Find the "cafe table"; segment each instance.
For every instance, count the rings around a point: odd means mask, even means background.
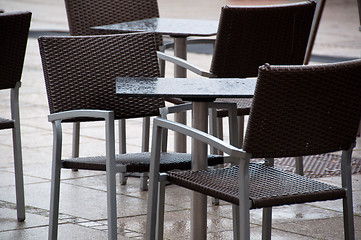
[[[223,79],[215,78],[199,78],[195,79],[187,78],[136,78],[118,77],[116,80],[116,94],[125,97],[129,96],[136,97],[175,97],[192,102],[192,126],[197,129],[207,132],[208,124],[208,103],[213,101],[217,98],[237,98],[235,97],[249,98],[253,97],[256,82],[256,78],[227,78]],[[207,203],[206,196],[202,194],[194,192],[192,196],[191,211],[191,239],[196,240],[206,239],[207,223]],[[200,142],[192,139],[192,169],[195,170],[207,169],[207,148],[206,144]]]
[[[175,56],[183,59],[187,59],[187,38],[191,36],[196,37],[207,37],[216,35],[218,27],[218,21],[208,20],[178,19],[174,18],[150,18],[146,19],[101,26],[91,27],[101,32],[112,33],[146,32],[152,32],[163,35],[168,35],[174,39],[174,52]],[[176,152],[186,152],[186,139],[184,135],[176,133],[175,136],[175,148]],[[174,77],[179,78],[183,78],[187,77],[185,69],[175,64],[174,69]],[[175,115],[175,120],[182,123],[186,122],[186,113],[180,113]]]

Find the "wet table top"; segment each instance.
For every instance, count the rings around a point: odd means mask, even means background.
[[[221,79],[219,78],[215,79],[209,78],[138,78],[116,77],[116,93],[123,96],[150,97],[176,97],[191,101],[214,101],[215,98],[227,98],[242,97],[249,98],[253,97],[257,78],[225,78]]]
[[[195,20],[187,19],[165,18],[150,18],[146,19],[128,22],[119,23],[108,25],[92,27],[94,29],[110,32],[153,32],[174,37],[201,36],[209,36],[216,35],[218,27],[218,21],[208,20]]]

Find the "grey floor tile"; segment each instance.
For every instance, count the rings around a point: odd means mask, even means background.
[[[274,224],[273,227],[277,229],[281,229],[282,230],[300,234],[302,235],[306,234],[311,237],[328,240],[340,239],[344,239],[343,230],[343,217],[337,218],[328,218],[316,220],[312,220],[299,222],[295,223],[296,222],[278,224]],[[361,239],[361,217],[355,217],[355,231],[356,239]]]
[[[59,228],[58,237],[60,239],[75,239],[80,240],[99,239],[99,240],[103,239],[107,239],[107,232],[93,229],[72,224],[64,224]],[[22,229],[12,231],[0,232],[0,239],[9,240],[13,239],[22,240],[46,239],[48,235],[48,226],[42,227]]]
[[[0,219],[0,240],[1,238],[1,234],[3,231],[7,231],[23,229],[39,227],[43,227],[49,224],[49,218],[41,214],[32,213],[28,212],[26,214],[26,221],[20,222],[17,221],[17,217],[16,208],[15,204],[9,203],[8,203],[1,201],[0,204],[0,212],[1,210]]]
[[[6,187],[14,187],[15,190],[15,173],[11,171],[1,170],[0,171],[1,180],[0,183],[0,189]],[[23,180],[24,178],[24,183],[25,185],[28,184],[38,183],[46,181],[48,181],[41,178],[32,177],[30,176],[24,175]]]
[[[340,212],[342,213],[343,206],[342,204],[342,200],[340,199],[339,200],[320,202],[310,203],[310,205],[316,206],[322,208]],[[361,215],[361,191],[354,191],[353,194],[353,205],[354,213],[360,215]]]

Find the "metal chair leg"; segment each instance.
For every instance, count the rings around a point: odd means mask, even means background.
[[[232,203],[232,207],[233,223],[233,239],[240,239],[240,230],[239,226],[240,222],[239,208],[240,207]]]
[[[107,192],[107,205],[108,227],[108,239],[117,240],[117,216],[116,193],[116,176],[115,153],[115,147],[114,124],[114,113],[111,113],[106,120],[106,154],[107,158],[106,163]]]
[[[210,108],[209,111],[209,124],[210,134],[214,136],[218,137],[217,124],[217,110],[214,108]],[[212,197],[212,205],[214,206],[219,205],[219,199]],[[220,152],[215,148],[211,147],[211,154],[220,154]]]
[[[15,176],[16,194],[17,216],[18,221],[25,221],[25,207],[23,173],[22,155],[21,142],[20,120],[19,107],[18,97],[19,83],[15,88],[11,90],[11,111],[12,119],[16,119],[15,120],[13,131],[13,140],[14,162]]]
[[[295,157],[295,173],[300,175],[302,176],[304,175],[303,162],[303,157],[301,156],[299,157]]]
[[[163,174],[163,175],[160,176],[159,183],[158,202],[157,207],[157,211],[156,230],[156,239],[159,240],[163,240],[164,226],[164,222],[165,202],[165,192],[166,180],[167,176]]]
[[[119,154],[127,153],[126,152],[126,120],[124,119],[122,119],[118,121],[119,123]],[[127,178],[126,173],[119,173],[119,180],[121,185],[126,185],[127,181]]]
[[[80,122],[74,122],[73,125],[73,130],[72,147],[72,158],[76,158],[79,157],[79,153],[80,139]],[[75,172],[79,170],[77,169],[73,169],[71,170]]]
[[[160,163],[156,160],[160,158],[160,152],[162,143],[159,141],[161,138],[162,132],[161,128],[153,128],[152,145],[152,152],[150,166],[150,177],[148,197],[147,221],[146,232],[146,240],[154,240],[159,233],[159,224],[157,224],[159,218],[158,214],[159,208],[158,209],[159,201],[159,173],[159,169]]]
[[[346,198],[343,199],[343,207],[344,225],[344,229],[345,239],[347,240],[351,240],[355,239],[354,228],[353,204],[352,195],[352,178],[351,165],[352,147],[350,150],[342,152],[341,168],[342,176],[342,187],[346,189]]]
[[[269,240],[271,239],[272,223],[272,208],[270,207],[268,208],[263,208],[263,212],[262,227],[262,240]],[[268,158],[267,160],[266,158],[266,164],[264,165],[270,166],[274,166],[274,159],[272,158]]]
[[[60,121],[55,121],[57,122],[53,122],[53,132],[54,136],[53,143],[53,152],[51,186],[50,206],[49,223],[48,240],[56,240],[57,238],[58,227],[59,205],[60,186],[61,164],[61,151],[62,147],[61,125]]]
[[[150,174],[146,173],[140,173],[140,190],[145,191],[149,190],[148,189],[148,181],[149,177],[148,175]]]
[[[150,130],[150,117],[144,117],[143,120],[142,137],[142,152],[149,152],[149,148]]]
[[[238,216],[239,220],[238,226],[237,233],[239,238],[237,239],[248,240],[250,239],[250,215],[249,210],[250,212],[249,205],[250,207],[249,192],[249,161],[241,161],[239,167],[239,174],[241,174],[245,177],[239,179],[239,206],[238,208],[239,212]]]
[[[239,144],[240,148],[241,147],[243,146],[244,134],[244,126],[245,122],[244,120],[244,116],[237,116],[238,124],[238,131],[239,135],[238,136],[240,146]]]

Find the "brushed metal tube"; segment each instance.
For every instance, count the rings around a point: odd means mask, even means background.
[[[174,54],[175,56],[186,60],[187,58],[187,52],[186,37],[174,37]],[[187,151],[186,136],[182,134],[176,132],[174,136],[174,147],[175,152],[181,152],[185,153]],[[179,78],[186,78],[187,76],[186,69],[177,65],[174,65],[174,77]],[[175,121],[181,123],[186,124],[187,120],[187,117],[186,112],[181,112],[179,113],[175,113],[174,118]]]
[[[193,192],[192,198],[191,217],[191,240],[199,240],[206,239],[207,231],[207,196],[202,194]],[[192,169],[195,170],[207,169],[208,164],[206,160],[207,154],[207,145],[203,143],[196,140],[192,139]],[[193,102],[192,121],[193,119],[192,126],[195,128],[207,132],[208,126],[208,111],[206,102]]]

